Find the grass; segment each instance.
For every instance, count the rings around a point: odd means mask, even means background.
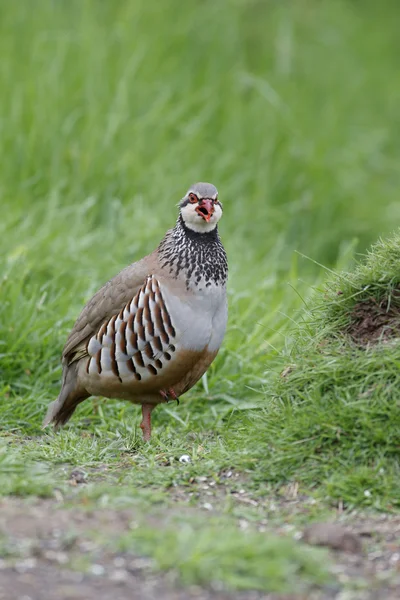
[[[399,238],[379,243],[363,265],[352,270],[354,251],[362,251],[380,235],[386,235],[399,223],[400,95],[396,57],[399,51],[396,2],[375,3],[298,1],[282,3],[230,0],[181,3],[171,0],[160,9],[150,2],[37,1],[33,13],[26,2],[0,2],[0,131],[0,381],[1,415],[0,489],[3,495],[51,496],[55,486],[74,507],[82,505],[167,507],[176,490],[188,491],[184,501],[197,511],[203,476],[219,487],[228,469],[240,475],[226,484],[233,493],[244,486],[253,498],[276,498],[293,482],[318,501],[313,519],[337,506],[398,510],[399,487],[398,442],[399,413],[398,352],[395,343],[361,349],[343,335],[356,301],[389,293],[398,283]],[[85,401],[67,429],[55,436],[39,429],[47,405],[58,393],[61,372],[59,358],[67,333],[86,299],[112,275],[153,248],[176,218],[176,203],[191,182],[208,179],[218,186],[225,210],[220,229],[230,261],[230,322],[224,345],[208,376],[176,406],[159,407],[154,414],[155,433],[151,446],[143,445],[138,434],[138,410],[122,402]],[[222,495],[217,504],[228,520],[233,542],[223,545],[218,556],[227,555],[227,563],[212,575],[229,588],[240,588],[245,579],[239,576],[241,555],[235,548],[236,534],[261,551],[266,543],[256,531],[251,539],[236,531],[237,519],[259,520],[260,509],[238,506]],[[200,538],[189,570],[182,566],[181,580],[207,582],[207,543]],[[295,581],[308,580],[300,570],[285,566],[286,554],[298,565],[296,543],[273,540],[265,551],[275,548],[283,569]],[[77,466],[87,472],[88,484],[75,490],[68,483],[69,472]],[[180,554],[182,541],[168,522],[163,524],[173,557]],[[258,576],[256,561],[251,585],[267,590],[276,585]],[[327,274],[318,264],[334,270],[352,269],[321,284]],[[167,550],[156,560],[164,568],[169,566]],[[188,453],[192,462],[185,466],[178,460]],[[278,374],[290,364],[293,369],[285,378]],[[189,541],[198,537],[195,529],[189,527]],[[150,531],[146,548],[157,543]],[[219,528],[211,521],[207,536]]]
[[[375,337],[365,347],[355,343],[347,332],[350,325],[355,326],[354,308],[367,304],[370,317],[375,318],[380,302],[397,314],[399,322],[399,302],[396,292],[399,281],[400,236],[396,235],[375,244],[365,259],[351,272],[340,272],[332,277],[310,303],[302,322],[293,333],[292,347],[278,359],[292,366],[286,376],[275,377],[271,395],[278,407],[269,426],[285,431],[270,448],[272,456],[268,456],[269,469],[278,466],[279,472],[272,478],[293,477],[331,497],[343,501],[350,506],[365,505],[380,509],[392,510],[399,507],[399,479],[400,465],[398,460],[400,415],[399,374],[400,355],[396,337],[380,340]],[[289,450],[290,446],[296,448],[295,452]]]
[[[0,475],[1,489],[0,496],[5,497],[11,495],[47,497],[52,496],[54,491],[54,483],[49,471],[48,464],[37,461],[30,461],[27,463],[21,459],[21,453],[13,451],[3,442],[0,448]]]
[[[295,589],[296,582],[301,581],[304,590],[311,584],[328,582],[329,578],[321,560],[321,555],[313,549],[300,545],[290,538],[275,537],[256,532],[241,532],[229,522],[213,518],[207,523],[180,518],[175,520],[161,532],[141,524],[120,538],[119,546],[122,550],[137,551],[152,557],[157,567],[164,570],[178,571],[181,582],[186,585],[199,584],[207,585],[219,589],[223,581],[227,590],[268,589],[272,591],[287,592],[300,591]],[[232,554],[232,548],[236,548],[240,551]]]

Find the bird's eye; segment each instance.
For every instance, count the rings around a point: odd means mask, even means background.
[[[190,193],[189,196],[189,201],[192,203],[198,202],[198,198],[197,197],[194,193]]]
[[[218,203],[218,197],[217,197],[213,200],[214,204],[216,204]]]

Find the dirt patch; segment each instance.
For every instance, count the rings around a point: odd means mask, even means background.
[[[91,533],[99,530],[107,541],[111,541],[129,529],[135,516],[135,510],[89,510],[61,508],[52,500],[37,501],[33,504],[16,499],[7,499],[0,504],[0,547],[2,558],[0,558],[0,600],[72,600],[153,600],[158,597],[167,600],[228,600],[231,595],[195,587],[182,589],[176,582],[172,574],[154,573],[152,560],[126,552],[115,552],[99,541]],[[267,596],[254,592],[236,595],[237,600],[278,600],[277,596]]]
[[[360,302],[355,305],[351,314],[351,322],[346,331],[358,345],[365,346],[388,340],[395,337],[400,337],[400,307],[392,301],[400,299],[400,290],[395,290],[396,293],[392,294],[391,298],[385,297],[379,300],[373,297]]]
[[[356,554],[360,554],[363,548],[360,536],[342,525],[337,523],[323,522],[317,522],[307,526],[303,533],[302,539],[311,545],[321,546],[325,546],[332,549]]]
[[[332,551],[333,571],[337,584],[296,596],[268,594],[255,592],[231,593],[197,587],[183,588],[177,583],[174,573],[155,573],[151,559],[113,550],[113,544],[104,543],[117,538],[131,527],[136,512],[134,508],[121,510],[66,508],[52,500],[25,501],[16,499],[5,499],[0,505],[0,600],[82,600],[128,600],[136,599],[151,600],[158,597],[167,600],[338,600],[345,597],[350,600],[398,600],[400,593],[400,516],[383,515],[374,517],[354,514],[338,514],[336,522],[354,532],[362,541],[362,552],[352,554],[347,552]],[[300,538],[302,532],[298,525],[289,525],[290,518],[247,523],[243,516],[238,523],[240,527],[256,527],[267,534],[292,535]],[[300,509],[306,500],[294,494],[285,505],[288,514]],[[353,580],[359,587],[358,592],[343,591]],[[101,531],[103,542],[93,535],[93,531]],[[257,500],[262,506],[266,500]],[[237,502],[242,495],[239,489]]]
[[[166,577],[148,573],[139,572],[128,564],[128,568],[109,568],[108,564],[96,563],[93,567],[93,576],[68,569],[60,569],[50,564],[36,562],[27,566],[25,560],[25,565],[1,571],[0,600],[111,600],[153,600],[158,597],[167,600],[232,600],[232,595],[209,592],[200,588],[178,589],[173,587]],[[238,594],[235,598],[243,600],[295,600],[289,597],[255,594]],[[125,561],[123,556],[113,560]],[[296,600],[302,600],[302,598],[296,597]]]

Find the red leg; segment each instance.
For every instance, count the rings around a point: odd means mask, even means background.
[[[162,390],[159,391],[159,392],[162,397],[166,403],[169,399],[168,394],[166,391]]]
[[[173,388],[172,387],[168,389],[168,393],[169,397],[170,397],[174,400],[178,401],[178,398]]]
[[[155,405],[149,404],[142,404],[142,421],[140,427],[143,432],[143,437],[144,441],[149,441],[151,437],[151,413]]]

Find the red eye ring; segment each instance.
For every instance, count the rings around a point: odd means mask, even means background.
[[[194,193],[190,193],[189,196],[189,200],[191,203],[195,203],[198,202],[198,198],[197,197]]]

